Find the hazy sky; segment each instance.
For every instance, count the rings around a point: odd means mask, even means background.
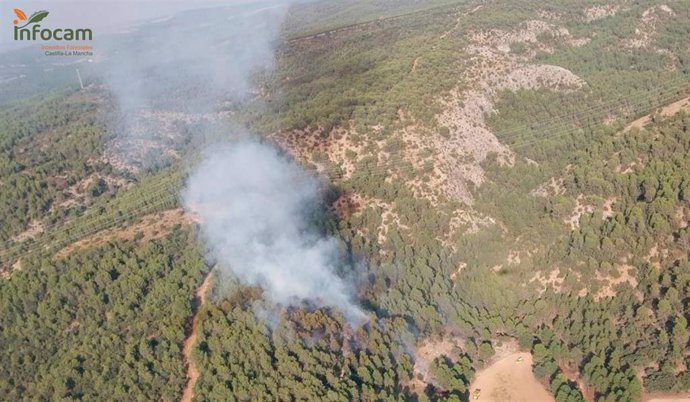
[[[185,1],[173,0],[95,0],[87,1],[61,0],[21,1],[11,2],[0,8],[0,51],[26,46],[35,45],[27,42],[14,42],[13,37],[13,26],[12,21],[17,18],[13,12],[14,8],[20,8],[28,15],[40,10],[47,10],[50,14],[42,25],[49,27],[59,27],[90,28],[94,30],[94,36],[117,32],[130,24],[152,19],[166,17],[186,10],[206,7],[254,3],[261,2],[249,0],[189,0]]]

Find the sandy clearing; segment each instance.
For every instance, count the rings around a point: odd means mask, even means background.
[[[667,398],[656,398],[648,400],[647,402],[690,402],[690,397],[671,397]]]
[[[492,364],[488,368],[478,371],[469,391],[473,393],[476,388],[481,390],[480,397],[475,401],[496,402],[555,402],[555,400],[535,377],[532,372],[532,357],[530,353],[524,352],[510,354]],[[521,362],[517,361],[521,356],[525,360]]]

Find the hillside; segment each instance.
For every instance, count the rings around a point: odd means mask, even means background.
[[[0,394],[11,400],[424,400],[453,401],[477,400],[634,401],[686,397],[690,391],[690,295],[690,3],[659,0],[629,1],[342,1],[293,3],[281,25],[271,66],[252,70],[252,96],[220,102],[207,110],[191,106],[204,89],[166,88],[156,93],[157,104],[124,113],[114,125],[110,116],[119,111],[114,89],[99,74],[101,62],[83,68],[88,88],[80,90],[63,69],[50,76],[37,70],[31,87],[0,79],[0,333]],[[335,273],[353,285],[356,302],[367,315],[365,324],[355,326],[335,305],[273,303],[268,288],[248,283],[212,252],[202,229],[207,222],[180,197],[209,147],[243,138],[246,132],[318,178],[320,201],[304,219],[345,256]],[[188,97],[189,108],[169,106]]]

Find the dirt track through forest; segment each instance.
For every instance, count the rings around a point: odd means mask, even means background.
[[[201,306],[205,303],[207,293],[211,286],[213,271],[211,271],[206,276],[200,287],[197,290],[195,296],[195,304],[191,321],[191,330],[183,345],[183,356],[187,372],[186,376],[187,380],[181,401],[184,402],[192,402],[194,395],[194,388],[199,376],[199,372],[193,358],[193,350],[197,340],[198,336],[199,318],[198,314]]]
[[[690,110],[690,97],[687,97],[671,103],[662,107],[658,110],[660,115],[666,117],[672,116],[681,111],[682,110]],[[643,129],[647,125],[652,122],[652,117],[654,113],[653,112],[630,123],[624,130],[624,133],[634,128]]]

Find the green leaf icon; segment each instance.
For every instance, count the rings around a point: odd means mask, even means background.
[[[41,21],[48,16],[49,12],[44,10],[40,11],[38,11],[32,14],[29,19],[27,25],[32,23],[36,23]]]

